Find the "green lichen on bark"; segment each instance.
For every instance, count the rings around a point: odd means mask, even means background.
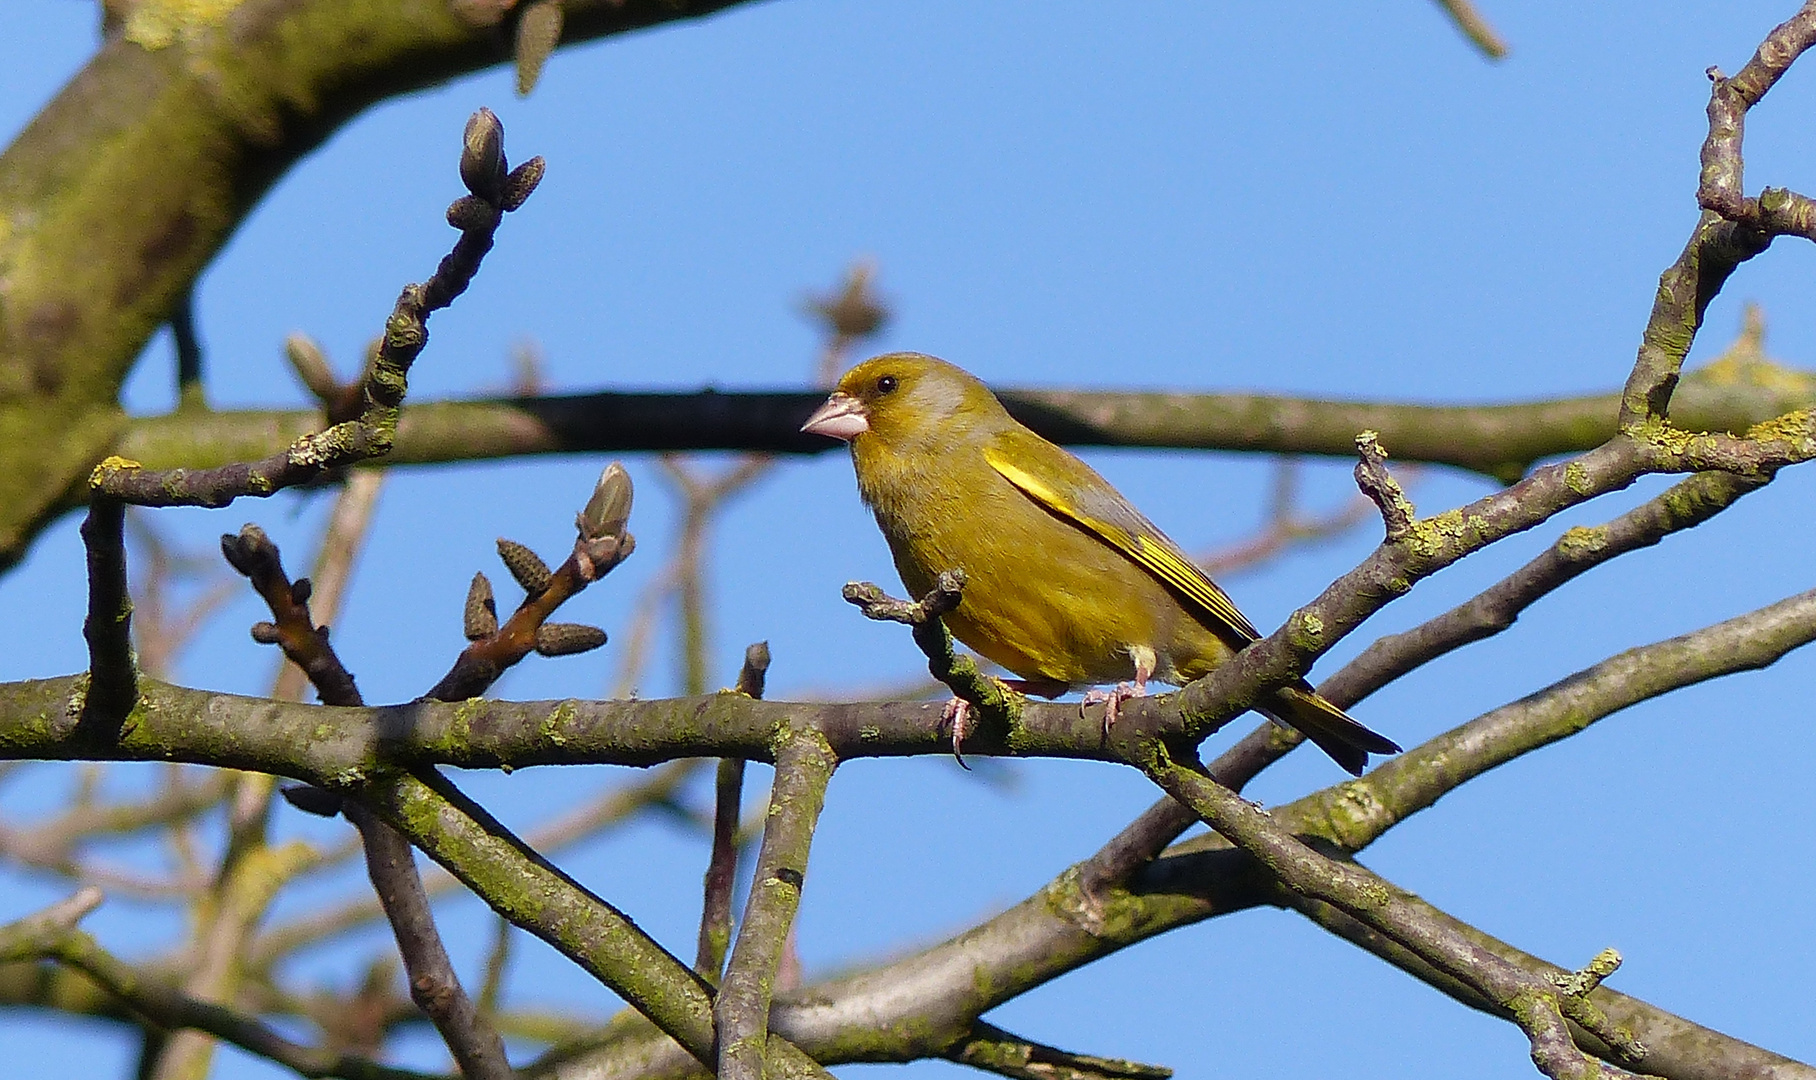
[[[1590,558],[1605,549],[1609,541],[1609,531],[1606,525],[1593,527],[1575,526],[1567,530],[1556,543],[1555,547],[1560,556],[1570,561],[1579,561]]]
[[[123,32],[124,39],[149,50],[164,49],[180,41],[187,44],[218,28],[226,18],[244,0],[137,0],[127,17]]]

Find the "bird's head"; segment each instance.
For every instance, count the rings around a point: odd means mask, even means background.
[[[969,428],[976,423],[1007,419],[1007,415],[984,384],[960,368],[933,357],[917,353],[892,353],[869,359],[846,371],[832,395],[809,417],[801,430],[844,440],[874,440],[894,447],[950,439],[955,429]]]

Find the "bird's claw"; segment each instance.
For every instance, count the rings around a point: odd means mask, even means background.
[[[950,725],[953,752],[955,759],[965,769],[970,770],[962,756],[962,745],[964,738],[971,732],[971,707],[969,702],[959,697],[953,697],[946,702],[941,711],[941,726]]]
[[[1146,696],[1146,686],[1137,682],[1123,682],[1108,690],[1094,688],[1086,692],[1080,702],[1080,715],[1082,719],[1087,706],[1100,703],[1104,705],[1103,735],[1107,739],[1119,714],[1121,704],[1125,701]]]

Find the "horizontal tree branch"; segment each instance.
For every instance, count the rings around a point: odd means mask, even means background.
[[[1375,430],[1397,460],[1451,465],[1511,482],[1542,458],[1593,448],[1614,434],[1618,394],[1495,405],[1454,405],[1341,401],[1246,393],[1182,393],[1006,388],[998,392],[1015,416],[1048,438],[1065,445],[1182,448],[1351,456],[1357,432]],[[695,450],[738,450],[809,454],[838,449],[836,441],[800,433],[799,426],[824,397],[824,391],[707,391],[695,392],[600,392],[527,398],[457,400],[408,404],[388,463],[429,464],[553,453]],[[117,451],[150,467],[205,467],[268,456],[321,426],[321,413],[310,410],[240,410],[134,418]],[[1686,430],[1743,433],[1749,426],[1816,403],[1816,374],[1751,358],[1743,364],[1714,364],[1685,378],[1673,403],[1673,420]]]
[[[81,744],[65,711],[81,690],[82,675],[0,684],[0,759],[175,760],[289,776],[337,789],[356,785],[367,773],[398,766],[452,765],[464,768],[516,768],[547,764],[651,765],[678,758],[728,755],[773,763],[771,740],[776,726],[792,718],[820,729],[839,758],[912,756],[951,749],[939,730],[939,702],[842,703],[759,701],[728,692],[672,699],[512,702],[481,698],[449,703],[421,700],[394,706],[338,707],[285,702],[193,689],[142,678],[140,707],[120,740],[99,747]],[[1076,704],[1029,702],[1016,729],[1006,732],[979,731],[965,746],[982,754],[1120,761],[1118,745],[1103,743],[1100,720],[1081,718]],[[1136,717],[1139,701],[1130,704],[1123,718]]]
[[[1272,901],[1267,876],[1214,838],[1179,845],[1124,888],[1088,888],[1075,867],[1030,899],[952,941],[882,968],[781,998],[774,1027],[820,1060],[901,1060],[943,1052],[962,1032],[956,1025],[1051,978],[1148,936],[1219,914]],[[1504,761],[1560,736],[1554,722],[1565,717],[1564,733],[1649,693],[1724,673],[1760,666],[1810,637],[1816,625],[1816,591],[1690,635],[1631,652],[1409,752],[1377,771],[1383,783],[1352,795],[1376,775],[1272,812],[1291,831],[1358,849],[1433,797],[1431,785],[1460,782],[1445,765],[1467,748],[1474,753],[1468,776],[1487,766],[1489,755]],[[1641,1040],[1656,1052],[1670,1042],[1717,1045],[1727,1061],[1784,1062],[1780,1058],[1600,988],[1592,1001],[1630,1027],[1644,1023]],[[232,700],[186,690],[196,719],[247,734],[263,724],[232,713]],[[926,724],[935,707],[836,706],[878,718],[919,716],[921,753],[944,752],[944,740]],[[725,701],[753,711],[762,704],[740,695],[724,694],[676,703],[701,707]],[[1650,1057],[1646,1067],[1675,1078],[1709,1077],[1692,1063],[1667,1070]],[[877,1024],[880,1015],[902,1021],[902,1003],[914,1003],[918,1022]],[[179,706],[177,700],[153,699],[152,724]],[[869,734],[886,746],[897,735],[878,723]],[[1075,707],[1030,705],[1029,714],[1051,709],[1076,718]],[[1508,946],[1497,945],[1522,963],[1541,964]],[[544,734],[552,740],[570,739],[557,727]],[[1379,808],[1365,822],[1356,808]],[[0,737],[17,747],[17,729]],[[1780,1072],[1773,1075],[1808,1077],[1810,1072]],[[773,730],[768,718],[755,726]],[[662,1054],[649,1046],[637,1053]]]

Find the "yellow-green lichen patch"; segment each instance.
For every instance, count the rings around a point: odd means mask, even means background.
[[[1464,539],[1468,526],[1461,511],[1454,509],[1412,523],[1403,541],[1407,548],[1419,557],[1427,559],[1439,557],[1457,545]]]
[[[1590,527],[1576,526],[1569,529],[1560,537],[1555,546],[1560,556],[1571,561],[1578,561],[1591,557],[1606,548],[1609,538],[1607,526]]]
[[[187,43],[223,22],[228,14],[240,4],[241,0],[137,0],[126,21],[124,37],[148,50],[159,50],[181,41]]]
[[[1572,492],[1580,496],[1587,496],[1591,494],[1593,489],[1587,470],[1579,461],[1572,461],[1565,466],[1564,473],[1564,484]]]
[[[1757,441],[1782,441],[1798,448],[1807,455],[1816,427],[1816,415],[1806,409],[1791,412],[1753,426],[1746,433],[1746,438]]]
[[[1293,643],[1301,649],[1317,649],[1322,643],[1325,625],[1322,619],[1314,614],[1308,612],[1301,614],[1296,621]]]
[[[1389,806],[1381,800],[1372,782],[1365,778],[1342,783],[1323,801],[1328,837],[1348,850],[1357,850],[1371,842],[1395,822],[1395,815]]]
[[[101,487],[112,474],[122,471],[142,469],[142,463],[116,455],[109,455],[94,467],[90,474],[88,483],[91,489]]]
[[[1385,907],[1393,900],[1393,894],[1387,886],[1377,881],[1369,880],[1361,884],[1362,899],[1367,906],[1377,908]]]
[[[564,730],[574,719],[577,713],[576,703],[570,699],[558,703],[544,718],[540,726],[540,732],[543,738],[556,747],[564,746],[568,739]]]

